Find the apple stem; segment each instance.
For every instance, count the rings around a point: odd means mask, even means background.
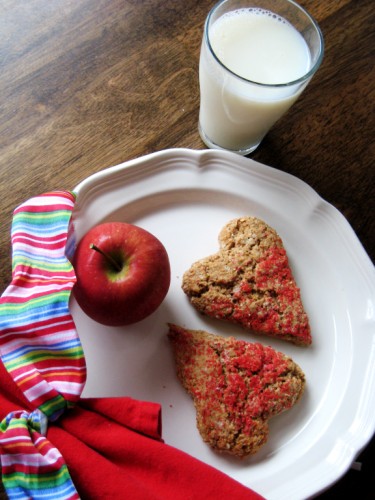
[[[110,255],[103,251],[98,247],[94,244],[90,243],[90,248],[98,252],[105,257],[110,264],[114,267],[116,271],[120,272],[122,270],[122,266],[113,258]]]

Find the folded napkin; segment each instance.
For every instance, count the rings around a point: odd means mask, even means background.
[[[135,499],[204,499],[211,498],[262,499],[260,495],[245,487],[228,476],[164,442],[161,435],[161,406],[156,403],[139,401],[131,398],[80,398],[87,377],[83,350],[69,308],[69,297],[75,281],[74,271],[66,256],[73,232],[70,222],[75,200],[73,193],[58,191],[33,198],[15,210],[12,227],[13,264],[12,281],[0,299],[0,452],[3,484],[9,498],[26,499]]]

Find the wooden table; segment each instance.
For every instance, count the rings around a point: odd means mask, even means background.
[[[58,188],[71,189],[87,176],[102,169],[151,152],[176,147],[204,149],[197,130],[199,104],[198,61],[204,20],[214,1],[203,0],[1,0],[0,11],[0,161],[1,182],[0,289],[4,290],[11,278],[10,239],[9,232],[13,208],[31,196]],[[323,64],[305,92],[290,111],[274,127],[251,158],[297,176],[305,181],[346,216],[371,259],[375,258],[374,225],[374,71],[375,21],[373,0],[338,0],[331,2],[320,0],[300,0],[318,21],[325,36],[325,55]],[[374,440],[357,459],[362,462],[362,472],[352,470],[321,498],[336,498],[343,492],[367,499],[364,486],[370,476],[374,458]]]

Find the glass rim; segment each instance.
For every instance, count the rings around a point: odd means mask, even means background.
[[[211,54],[219,64],[223,68],[232,75],[244,82],[266,88],[284,88],[289,87],[306,82],[308,80],[313,76],[319,67],[322,61],[324,53],[324,38],[321,30],[316,20],[309,13],[309,12],[293,0],[285,0],[290,4],[294,5],[298,9],[303,12],[314,27],[318,35],[320,44],[320,51],[319,56],[314,64],[307,73],[297,79],[283,83],[263,83],[248,79],[239,75],[226,66],[219,58],[214,51],[209,38],[208,27],[212,16],[217,9],[224,3],[229,0],[220,0],[210,10],[205,22],[204,29],[204,38]]]

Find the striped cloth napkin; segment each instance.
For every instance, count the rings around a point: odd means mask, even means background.
[[[45,437],[48,421],[54,421],[79,400],[86,378],[86,369],[83,351],[69,308],[69,297],[75,281],[75,272],[65,254],[69,233],[69,224],[75,200],[71,192],[59,191],[35,197],[15,209],[11,233],[12,249],[12,281],[0,299],[0,351],[3,364],[34,410],[30,412],[20,410],[9,413],[0,425],[0,435],[2,479],[9,498],[59,498],[72,499],[78,496],[62,456]]]

